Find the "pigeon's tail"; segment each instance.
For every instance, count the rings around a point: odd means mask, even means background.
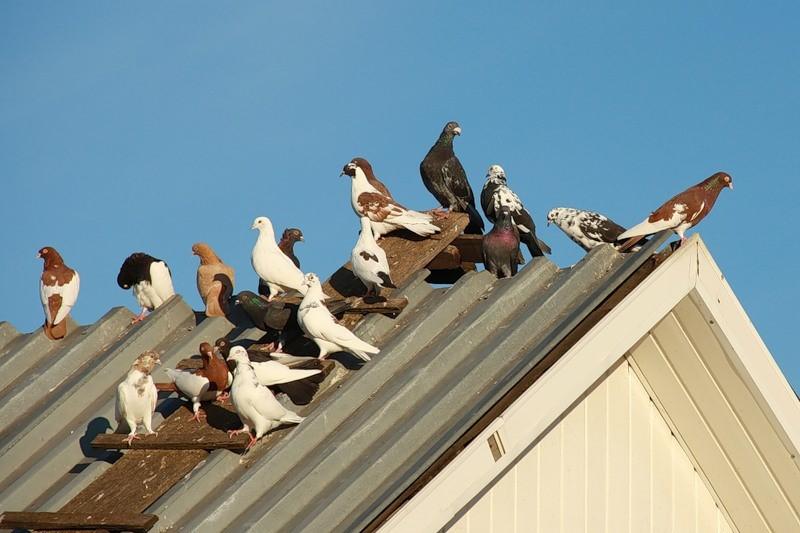
[[[300,416],[293,412],[288,410],[280,419],[280,423],[291,424],[297,424],[301,423],[304,419],[304,417]]]
[[[529,251],[533,257],[540,257],[551,253],[550,247],[531,233],[520,232],[520,240],[527,245]]]
[[[482,218],[475,207],[475,206],[468,203],[465,208],[467,213],[469,216],[469,222],[464,231],[465,233],[470,234],[482,235],[484,232],[484,223]]]
[[[410,211],[405,214],[396,218],[391,221],[420,236],[425,237],[432,235],[440,231],[439,227],[431,223],[431,219],[429,215],[412,211]],[[412,213],[416,213],[421,216],[413,216]]]
[[[376,354],[380,352],[379,348],[373,346],[358,338],[353,338],[346,346],[341,346],[354,355],[365,361],[372,360],[368,354]]]

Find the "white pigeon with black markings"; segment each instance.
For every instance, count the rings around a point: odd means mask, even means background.
[[[497,214],[502,207],[508,207],[520,235],[520,241],[525,244],[533,257],[541,256],[552,253],[550,247],[536,236],[535,222],[517,194],[508,187],[506,173],[500,165],[491,165],[487,171],[486,180],[481,193],[481,205],[487,218],[494,224],[497,220]]]
[[[139,424],[143,426],[147,435],[156,434],[152,428],[152,417],[156,407],[157,399],[157,390],[151,375],[155,367],[161,363],[159,356],[156,352],[147,351],[138,356],[125,378],[117,387],[115,410],[115,418],[123,429],[123,422],[129,431],[126,441],[130,445],[134,439],[141,438],[136,435]]]
[[[353,272],[367,288],[367,295],[377,295],[381,288],[396,288],[390,277],[390,270],[386,253],[377,243],[373,235],[371,221],[366,217],[360,217],[361,229],[358,241],[352,251],[351,260]]]
[[[239,430],[228,431],[230,435],[247,432],[250,437],[247,449],[252,447],[267,432],[284,424],[299,424],[305,419],[281,405],[270,390],[264,385],[260,383],[257,373],[245,349],[240,346],[235,346],[230,349],[228,360],[235,363],[233,382],[231,389],[231,401],[243,424],[243,428]],[[251,434],[251,430],[255,430],[255,435]]]
[[[352,331],[337,323],[335,318],[323,303],[327,296],[323,293],[319,279],[314,273],[308,273],[304,281],[307,291],[298,309],[298,323],[305,334],[318,345],[320,351],[319,358],[324,359],[328,354],[343,351],[348,352],[365,361],[371,360],[369,354],[377,354],[380,350],[357,337]]]
[[[267,284],[269,291],[268,300],[272,300],[278,294],[292,290],[305,294],[303,283],[304,276],[302,272],[290,258],[286,256],[275,241],[275,236],[273,226],[269,218],[262,216],[256,218],[250,229],[257,229],[259,234],[251,254],[251,265],[260,278]]]
[[[625,232],[624,228],[606,216],[596,212],[565,207],[559,207],[551,210],[547,215],[548,225],[552,223],[560,229],[574,242],[587,251],[603,244],[615,244],[621,234]]]

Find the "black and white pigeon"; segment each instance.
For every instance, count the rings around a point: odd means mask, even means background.
[[[547,216],[548,226],[551,222],[560,229],[574,242],[587,251],[603,244],[615,244],[620,235],[625,232],[624,228],[600,213],[573,208],[559,207],[551,210]]]
[[[521,200],[507,185],[507,179],[504,169],[499,165],[491,165],[487,171],[486,180],[481,193],[481,204],[485,214],[491,222],[495,222],[498,208],[506,205],[509,209],[520,235],[520,239],[527,247],[533,257],[541,256],[552,253],[550,247],[536,236],[535,225],[530,214],[524,206]]]
[[[367,296],[379,294],[381,288],[396,288],[391,279],[389,265],[385,251],[377,243],[372,232],[372,225],[370,219],[366,217],[360,217],[361,229],[358,241],[352,251],[351,257],[352,271],[367,288]]]
[[[483,236],[482,249],[485,267],[498,278],[511,277],[517,273],[520,238],[520,234],[513,220],[510,210],[506,205],[498,209],[494,226],[490,232]]]
[[[168,265],[162,260],[141,252],[136,252],[127,257],[121,267],[117,279],[118,286],[126,290],[132,288],[135,297],[142,310],[133,320],[134,323],[142,320],[146,317],[148,312],[154,310],[175,294]]]
[[[477,234],[482,234],[484,229],[484,223],[475,206],[474,194],[468,181],[466,173],[461,163],[454,153],[453,142],[454,137],[461,134],[461,128],[457,122],[451,121],[446,124],[439,137],[420,164],[420,172],[424,185],[440,204],[444,208],[451,211],[468,213],[469,217],[469,223],[464,233]]]

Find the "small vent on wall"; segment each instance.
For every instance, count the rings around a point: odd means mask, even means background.
[[[506,451],[498,430],[491,435],[487,440],[490,450],[496,463],[504,454],[505,456]]]

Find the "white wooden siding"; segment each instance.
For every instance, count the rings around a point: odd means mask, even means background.
[[[680,445],[674,437],[637,376],[626,362],[622,362],[602,381],[561,419],[485,492],[469,505],[443,530],[463,533],[562,532],[701,533],[733,531]]]

